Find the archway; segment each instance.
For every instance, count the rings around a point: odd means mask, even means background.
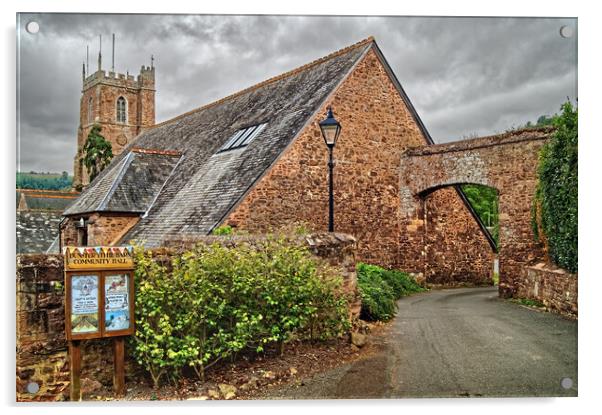
[[[526,264],[543,261],[545,257],[541,244],[535,240],[531,224],[531,206],[537,182],[537,168],[539,151],[552,132],[548,129],[531,129],[509,132],[501,135],[408,149],[402,156],[402,167],[400,177],[400,221],[401,225],[400,262],[403,268],[427,275],[446,272],[449,267],[443,265],[440,259],[429,254],[433,244],[437,244],[435,252],[443,251],[454,252],[455,256],[442,254],[447,263],[462,260],[462,244],[466,245],[462,232],[452,232],[433,217],[460,217],[461,210],[457,207],[462,201],[465,211],[470,211],[460,186],[467,184],[483,185],[497,190],[499,211],[499,291],[501,296],[513,296]],[[428,205],[429,195],[435,195],[445,190],[447,202]],[[455,222],[465,223],[463,218],[470,216],[465,214]],[[443,239],[436,240],[437,233],[444,235]],[[480,227],[472,226],[475,236]]]

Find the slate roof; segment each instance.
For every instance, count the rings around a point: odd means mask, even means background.
[[[70,204],[74,202],[79,195],[79,193],[75,192],[29,189],[16,189],[16,206],[17,210],[45,210],[64,211]]]
[[[333,54],[155,126],[139,135],[94,181],[75,204],[66,211],[65,216],[111,209],[130,209],[138,212],[143,206],[147,208],[138,224],[123,237],[122,241],[137,240],[150,247],[160,245],[164,240],[176,237],[207,235],[272,164],[313,116],[334,89],[342,82],[373,44],[372,37]],[[147,179],[128,167],[133,148],[159,152],[171,151],[180,155],[174,165],[175,157],[161,159],[165,166],[160,177],[166,177],[166,182],[159,186],[160,178],[151,187],[146,184]],[[217,151],[237,130],[267,122],[266,127],[248,146],[223,152]],[[134,201],[127,198],[138,185],[145,193]],[[125,184],[126,176],[132,181]]]
[[[108,173],[95,182],[93,191],[80,198],[63,213],[67,215],[84,212],[104,211],[109,212],[132,212],[145,213],[181,158],[181,152],[167,151],[133,148],[111,168]]]
[[[62,218],[61,211],[17,211],[16,224],[16,253],[42,253],[46,252],[58,235],[58,225]]]

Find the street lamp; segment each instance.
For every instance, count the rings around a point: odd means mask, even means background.
[[[333,150],[341,130],[341,124],[335,119],[331,108],[329,105],[326,119],[322,120],[319,124],[326,145],[327,145],[329,152],[329,160],[328,164],[329,170],[329,223],[328,232],[334,232],[334,208],[333,185],[333,170],[334,166],[333,157]]]

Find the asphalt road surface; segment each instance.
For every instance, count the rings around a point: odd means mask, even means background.
[[[577,323],[554,314],[533,310],[497,297],[497,287],[436,290],[400,299],[398,316],[382,336],[372,336],[371,341],[376,343],[378,352],[369,357],[270,392],[263,398],[280,399],[388,398],[449,397],[577,396]],[[561,384],[563,377],[572,379],[572,387],[565,389]]]

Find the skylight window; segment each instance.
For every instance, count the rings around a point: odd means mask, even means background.
[[[267,123],[251,126],[244,129],[239,130],[221,147],[219,151],[226,151],[235,149],[243,147],[249,144],[252,140],[256,138],[265,127]]]

